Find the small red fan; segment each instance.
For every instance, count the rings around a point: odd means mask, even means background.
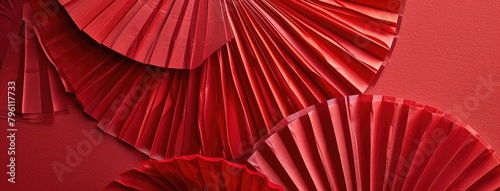
[[[233,37],[231,31],[226,14],[226,6],[223,0],[116,0],[59,0],[79,28],[87,33],[96,41],[128,57],[140,62],[166,68],[191,69],[198,67],[208,57]]]
[[[348,18],[354,17],[358,24],[382,21],[349,9],[340,7],[340,5],[308,2],[292,2],[285,5],[278,1],[261,2],[249,1],[235,1],[229,5],[230,20],[236,38],[222,47],[208,58],[200,67],[192,70],[167,69],[146,65],[127,58],[94,41],[76,27],[67,13],[61,12],[34,29],[46,54],[56,67],[68,91],[74,93],[87,113],[99,121],[99,127],[110,134],[123,140],[156,159],[192,154],[231,159],[239,157],[282,118],[311,105],[322,102],[334,97],[359,93],[365,90],[385,60],[374,55],[382,52],[389,53],[398,15],[387,11],[389,21],[383,21],[377,34],[369,29],[357,31],[364,26],[341,28],[348,23],[333,20],[332,14],[338,14]],[[343,30],[355,31],[372,44],[364,49],[351,44],[345,37],[338,36],[334,32]],[[302,12],[294,11],[299,7],[312,14],[318,11],[327,13],[326,20],[312,19]],[[31,2],[32,7],[42,9],[37,2]],[[346,46],[352,51],[348,54],[343,54]],[[334,27],[328,22],[344,23]],[[374,40],[380,37],[386,40]]]
[[[0,39],[0,44],[5,46],[0,53],[0,61],[1,65],[0,72],[1,79],[0,90],[0,98],[5,101],[0,101],[0,114],[1,118],[10,116],[18,120],[40,123],[52,121],[54,114],[67,112],[65,100],[65,93],[59,77],[54,67],[47,58],[39,45],[30,23],[23,23],[23,4],[28,1],[11,1],[9,0],[0,2]],[[14,115],[8,114],[11,108],[15,108]]]
[[[143,162],[140,167],[131,170],[124,173],[112,183],[107,186],[104,190],[143,190],[152,191],[175,190],[186,190],[243,191],[258,191],[283,190],[280,187],[270,182],[266,177],[259,173],[250,170],[244,166],[221,159],[198,156],[184,156],[159,161],[153,160]]]
[[[286,118],[272,129],[270,133],[256,144],[252,153],[248,156],[240,159],[251,168],[263,173],[273,182],[289,190],[488,190],[500,189],[500,165],[499,158],[488,144],[470,127],[455,118],[428,106],[421,105],[411,101],[383,96],[361,95],[335,99],[309,107]]]

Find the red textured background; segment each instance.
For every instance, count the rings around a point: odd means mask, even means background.
[[[386,67],[377,83],[366,92],[370,94],[381,94],[406,98],[444,110],[465,121],[479,132],[496,150],[500,152],[500,62],[498,57],[500,53],[500,24],[498,20],[500,16],[500,0],[473,1],[465,0],[451,1],[407,0],[400,36],[390,63]],[[102,143],[94,147],[91,153],[83,158],[82,163],[63,175],[63,181],[59,182],[51,165],[54,160],[63,163],[68,152],[64,149],[68,146],[74,149],[79,142],[86,139],[82,132],[82,127],[88,130],[96,128],[96,122],[82,112],[80,106],[68,95],[70,114],[57,116],[54,124],[40,125],[19,123],[16,144],[17,176],[15,185],[7,184],[6,165],[8,160],[6,153],[8,146],[6,131],[1,131],[0,141],[1,165],[0,190],[98,190],[122,173],[148,157],[124,143],[106,134]],[[486,90],[478,78],[490,79],[498,83]],[[482,99],[476,95],[476,88],[484,95]],[[463,112],[459,111],[454,107],[462,107]]]

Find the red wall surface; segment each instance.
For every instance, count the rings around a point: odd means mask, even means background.
[[[407,0],[399,39],[389,63],[381,75],[377,83],[365,93],[370,94],[377,94],[388,95],[410,99],[436,108],[447,112],[469,124],[492,145],[495,150],[500,152],[500,30],[500,1],[496,0],[478,1],[469,1],[465,0],[451,1]]]
[[[500,64],[499,57],[500,53],[500,22],[500,1],[496,0],[472,1],[468,0],[442,1],[420,0],[407,0],[400,36],[390,62],[382,73],[378,82],[365,93],[387,95],[405,98],[429,105],[448,112],[466,122],[478,131],[496,150],[500,151]],[[16,144],[16,184],[6,184],[7,159],[3,150],[8,148],[6,132],[2,132],[1,145],[2,153],[0,161],[2,172],[0,178],[0,190],[97,190],[102,188],[124,171],[136,166],[139,161],[146,160],[147,156],[128,145],[110,136],[103,133],[104,139],[98,145],[93,145],[90,154],[82,157],[79,164],[72,164],[71,171],[63,174],[60,182],[52,167],[53,162],[66,164],[66,156],[80,144],[85,144],[88,139],[81,130],[95,130],[97,122],[84,114],[81,107],[74,101],[71,95],[67,100],[70,110],[70,114],[59,115],[53,124],[40,125],[36,124],[17,123],[18,129]]]

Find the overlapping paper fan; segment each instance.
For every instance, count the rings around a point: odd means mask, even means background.
[[[166,68],[192,69],[198,67],[208,57],[233,37],[228,21],[224,0],[114,0],[59,0],[80,29],[84,31],[98,42],[128,57],[140,62]]]
[[[1,79],[0,90],[0,98],[5,101],[0,102],[0,115],[3,119],[8,116],[10,106],[14,106],[16,116],[9,115],[15,119],[32,122],[48,122],[52,121],[54,114],[68,111],[64,100],[65,93],[59,78],[52,64],[48,61],[39,45],[30,23],[23,24],[22,14],[23,4],[28,1],[16,1],[6,0],[0,2],[0,42],[3,46],[3,50],[0,53],[0,61],[1,65],[0,72]]]
[[[489,145],[471,127],[448,115],[433,108],[410,101],[391,97],[362,95],[336,99],[309,107],[286,118],[281,122],[264,138],[256,144],[251,154],[240,159],[251,168],[263,173],[273,182],[284,187],[288,190],[467,190],[494,190],[500,188],[500,160]]]
[[[74,93],[86,112],[99,121],[99,127],[157,159],[174,156],[193,154],[223,157],[229,159],[239,157],[283,117],[316,103],[338,96],[354,94],[364,91],[384,61],[382,53],[388,54],[395,32],[395,26],[398,15],[390,12],[382,12],[387,14],[384,21],[338,5],[318,2],[293,2],[285,4],[272,1],[234,1],[229,6],[229,12],[235,38],[212,55],[198,68],[191,70],[166,69],[145,65],[122,56],[95,42],[78,29],[66,13],[60,12],[35,30],[42,46],[49,58],[55,65],[66,86],[66,90]],[[335,34],[345,29],[360,35],[371,45],[364,47],[349,43],[349,37]],[[377,34],[369,28],[364,29],[363,24],[381,21]],[[352,17],[358,25],[348,26],[343,20]],[[326,15],[324,19],[310,18],[316,11]],[[335,24],[343,23],[343,28]],[[344,50],[352,50],[347,55]],[[32,2],[34,8],[39,4]],[[297,12],[298,7],[304,10]]]
[[[243,165],[236,164],[219,158],[211,158],[199,156],[185,156],[177,158],[172,158],[160,161],[152,160],[143,162],[140,167],[131,170],[124,173],[112,183],[103,190],[145,190],[149,191],[178,190],[206,190],[249,191],[272,190],[282,190],[280,187],[270,182],[266,177],[259,173],[250,170]]]

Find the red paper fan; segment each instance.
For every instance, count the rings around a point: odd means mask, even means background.
[[[167,68],[190,69],[198,67],[208,57],[232,38],[231,32],[226,13],[226,7],[223,0],[205,0],[199,1],[189,0],[72,0],[59,0],[80,29],[84,31],[98,42],[128,57],[140,62]]]
[[[265,175],[273,182],[283,186],[288,190],[466,190],[492,190],[500,188],[500,167],[499,158],[488,144],[471,127],[456,119],[433,108],[410,101],[391,97],[361,95],[335,99],[305,109],[288,117],[273,128],[271,133],[256,144],[252,154],[240,160]]]
[[[259,173],[250,170],[244,166],[227,161],[222,159],[210,158],[199,156],[183,156],[185,157],[173,158],[160,161],[151,160],[142,163],[141,167],[130,170],[124,173],[116,180],[103,190],[145,190],[149,191],[162,190],[232,190],[236,191],[269,190],[282,190],[280,187],[270,182],[266,177]]]
[[[0,86],[0,96],[4,101],[0,102],[0,117],[7,117],[9,112],[7,104],[8,97],[11,97],[10,101],[15,101],[15,119],[33,122],[50,122],[55,113],[67,112],[67,108],[65,102],[65,93],[59,78],[52,64],[48,61],[39,45],[30,23],[23,23],[22,15],[23,5],[26,1],[14,1],[8,0],[0,3],[0,42],[4,47],[0,54],[0,63],[1,61],[0,75],[2,79]]]
[[[238,2],[231,4],[230,14],[231,22],[235,28],[235,39],[227,44],[206,60],[203,65],[193,70],[164,69],[139,63],[126,58],[92,41],[75,27],[67,15],[62,12],[52,18],[45,24],[36,27],[37,35],[44,50],[51,61],[55,64],[69,91],[74,93],[86,112],[99,121],[99,127],[157,159],[188,154],[201,154],[205,156],[222,157],[229,159],[239,157],[283,117],[316,103],[335,97],[358,93],[365,90],[381,65],[383,60],[349,44],[345,39],[334,35],[330,30],[341,30],[332,27],[324,20],[317,22],[295,11],[291,5],[300,6],[306,11],[320,11],[333,14],[339,11],[350,16],[356,16],[362,21],[370,22],[378,20],[348,9],[328,4],[315,4],[311,2],[294,2],[284,5],[278,2]],[[388,35],[396,32],[387,32],[395,23],[384,21],[382,26],[387,26],[379,33]],[[343,46],[349,46],[353,52],[346,57],[341,50]],[[291,15],[298,16],[312,26],[306,26]],[[345,58],[351,61],[349,65],[340,61]],[[373,36],[365,35],[368,39],[373,40]],[[39,4],[32,3],[35,8]],[[368,29],[364,32],[371,34]]]

